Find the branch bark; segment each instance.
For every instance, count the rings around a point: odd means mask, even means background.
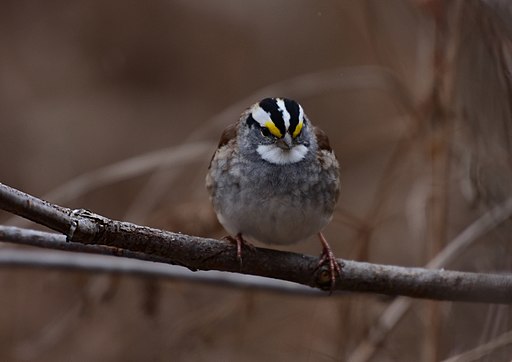
[[[109,219],[85,210],[73,210],[49,203],[0,183],[0,208],[44,225],[65,235],[69,243],[79,243],[89,245],[100,245],[119,249],[119,253],[130,252],[131,257],[157,261],[165,261],[170,264],[182,265],[192,270],[214,270],[234,272],[280,279],[322,289],[329,288],[328,268],[317,268],[318,258],[306,255],[263,248],[245,252],[242,267],[236,258],[236,247],[223,241],[180,234]],[[367,292],[441,300],[499,303],[512,303],[512,275],[486,274],[381,265],[344,260],[339,260],[342,266],[342,278],[336,282],[336,290],[363,292]]]

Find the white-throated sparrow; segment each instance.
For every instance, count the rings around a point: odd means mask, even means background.
[[[338,162],[323,131],[313,126],[298,102],[285,98],[266,98],[243,112],[239,120],[225,129],[221,137],[218,148],[212,158],[206,178],[206,185],[215,211],[220,222],[237,245],[237,256],[241,262],[242,244],[248,245],[245,239],[271,244],[293,244],[317,233],[323,248],[319,265],[328,262],[332,289],[336,279],[336,274],[340,275],[340,267],[321,231],[331,219],[338,198],[340,186]]]

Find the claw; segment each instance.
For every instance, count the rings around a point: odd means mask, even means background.
[[[248,247],[251,251],[255,251],[256,248],[250,243],[243,238],[241,233],[238,233],[235,237],[231,236],[226,236],[225,239],[230,242],[237,245],[237,259],[239,260],[240,268],[241,270],[242,266],[242,246],[244,246]]]
[[[331,295],[335,287],[336,279],[337,277],[341,278],[341,268],[334,255],[327,241],[321,232],[317,234],[318,236],[323,248],[321,256],[318,264],[316,270],[326,263],[328,263],[329,268],[330,286]]]

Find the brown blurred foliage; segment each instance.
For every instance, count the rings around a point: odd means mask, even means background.
[[[423,266],[466,226],[490,207],[500,204],[512,195],[511,139],[512,6],[505,0],[318,1],[288,0],[191,2],[185,1],[6,1],[0,3],[0,182],[70,207],[87,208],[107,216],[197,235],[223,236],[204,191],[204,174],[220,133],[243,109],[263,96],[284,96],[298,99],[312,120],[327,132],[342,166],[342,195],[335,217],[325,232],[338,257],[409,266]],[[367,339],[370,328],[389,304],[391,299],[373,295],[317,299],[171,282],[54,271],[10,270],[0,270],[0,361],[30,361],[99,360],[103,361],[168,360],[320,361],[347,360],[358,344]],[[379,347],[371,361],[440,360],[494,340],[512,327],[511,308],[500,306],[415,302],[412,309]],[[70,180],[125,159],[194,142],[210,142],[212,150],[194,159],[96,185],[85,191],[64,194],[61,187]],[[510,225],[503,225],[479,240],[447,268],[495,272],[511,272]],[[512,352],[510,341],[473,360],[508,361]],[[316,240],[289,249],[314,255],[321,251]]]

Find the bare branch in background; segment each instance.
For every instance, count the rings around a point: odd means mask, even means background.
[[[450,242],[446,246],[443,250],[436,255],[426,266],[426,268],[441,268],[453,261],[456,256],[460,254],[477,240],[490,231],[494,229],[512,216],[512,199],[509,199],[502,205],[497,206],[490,210],[466,228]],[[362,362],[369,361],[388,335],[398,324],[412,305],[412,301],[407,298],[398,298],[386,308],[378,319],[370,329],[369,337],[361,342],[354,350],[347,360],[351,362]]]
[[[121,181],[136,177],[152,171],[161,167],[166,169],[199,160],[204,158],[207,153],[211,151],[215,144],[211,142],[206,141],[204,142],[186,143],[178,146],[171,147],[120,161],[81,175],[69,181],[50,192],[44,195],[44,198],[56,203],[66,203],[73,199],[83,195],[92,190]],[[15,224],[14,218],[7,221],[8,224]],[[15,225],[21,226],[20,222]]]
[[[78,253],[59,253],[43,251],[21,250],[3,250],[0,254],[0,266],[11,266],[37,268],[59,268],[63,269],[131,275],[141,277],[161,278],[173,280],[180,280],[191,282],[207,283],[244,289],[248,288],[275,291],[286,294],[295,294],[307,296],[314,296],[327,295],[321,291],[291,282],[249,275],[244,275],[214,271],[200,271],[194,272],[178,266],[159,263],[150,263],[145,261],[99,255],[94,256]]]
[[[79,176],[65,183],[42,197],[55,203],[65,203],[98,188],[148,173],[153,173],[150,179],[138,194],[125,215],[126,219],[138,220],[148,213],[162,197],[162,193],[177,174],[170,169],[175,166],[206,159],[209,153],[213,153],[216,141],[200,141],[207,135],[220,131],[231,120],[237,119],[242,110],[250,104],[270,94],[288,94],[293,97],[304,98],[320,94],[329,91],[345,91],[363,89],[375,89],[389,94],[399,106],[409,114],[414,114],[413,100],[409,97],[405,86],[396,75],[386,68],[375,66],[359,66],[357,67],[339,67],[319,72],[308,73],[266,86],[236,102],[204,122],[204,126],[197,129],[184,139],[181,144],[123,160],[97,169]],[[19,226],[26,226],[12,217],[7,223]]]
[[[326,288],[330,284],[326,268],[317,268],[318,258],[294,253],[262,248],[244,254],[243,264],[241,268],[235,256],[235,246],[218,240],[202,238],[150,228],[129,223],[111,220],[84,210],[72,210],[48,203],[0,183],[0,208],[40,223],[66,235],[69,242],[107,246],[144,254],[150,261],[154,256],[158,262],[166,258],[170,263],[187,266],[190,270],[214,270],[236,272],[279,279],[319,288]],[[512,276],[507,275],[485,274],[389,266],[343,260],[343,278],[337,282],[336,289],[342,291],[368,292],[442,300],[457,300],[477,302],[504,303],[512,303]]]
[[[495,338],[491,341],[481,345],[475,348],[444,360],[441,362],[469,362],[478,361],[485,357],[494,352],[498,349],[503,348],[512,344],[512,331],[508,331]]]
[[[400,109],[404,109],[407,114],[417,117],[413,101],[410,97],[405,86],[399,78],[390,70],[379,66],[357,66],[353,67],[337,67],[329,70],[303,74],[266,86],[239,100],[209,119],[205,121],[203,127],[198,128],[181,141],[185,144],[195,141],[213,133],[219,133],[228,124],[239,118],[241,111],[254,102],[264,98],[270,94],[286,94],[293,98],[302,99],[327,92],[366,89],[375,89],[389,94]],[[176,172],[169,172],[167,165],[163,164],[154,168],[154,172],[139,192],[123,218],[138,221],[142,220],[159,201],[168,188],[168,186],[176,176]]]

